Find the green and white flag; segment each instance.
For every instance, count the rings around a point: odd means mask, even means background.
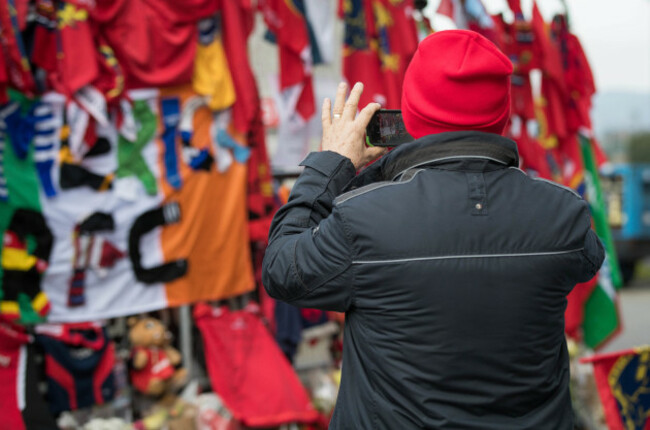
[[[584,342],[589,348],[597,349],[619,332],[620,325],[617,296],[617,291],[622,285],[622,279],[610,228],[607,221],[603,195],[591,141],[587,136],[579,135],[585,168],[586,199],[589,203],[595,230],[605,249],[605,260],[599,272],[597,285],[585,303],[583,329]]]

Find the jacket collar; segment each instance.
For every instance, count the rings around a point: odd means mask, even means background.
[[[346,191],[381,181],[392,181],[397,179],[410,168],[430,166],[451,160],[473,159],[484,160],[509,166],[518,166],[519,160],[516,142],[496,134],[473,131],[456,131],[429,135],[398,147],[365,169],[346,186]]]

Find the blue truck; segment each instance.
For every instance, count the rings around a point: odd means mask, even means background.
[[[633,277],[636,264],[641,259],[650,255],[650,163],[612,163],[604,166],[601,170],[601,183],[605,200],[607,215],[615,244],[624,284],[628,283]]]

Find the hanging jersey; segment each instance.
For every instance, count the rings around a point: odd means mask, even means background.
[[[172,0],[159,1],[143,0],[97,0],[92,16],[99,26],[99,31],[113,50],[118,61],[122,65],[127,89],[145,88],[177,85],[191,81],[196,50],[196,23],[199,19],[213,14],[216,9],[216,3],[209,0],[195,0],[180,2]]]
[[[44,335],[38,335],[37,340],[46,351],[45,366],[48,385],[48,399],[52,414],[58,414],[67,410],[74,410],[91,406],[97,404],[103,404],[112,399],[114,395],[114,379],[112,371],[115,360],[113,343],[108,340],[105,330],[99,332],[93,330],[83,332],[83,336],[94,342],[98,337],[102,339],[101,348],[97,350],[84,346],[79,347],[68,343],[66,339],[57,339]]]
[[[197,305],[194,314],[204,342],[207,367],[212,386],[235,417],[247,426],[258,427],[273,427],[289,423],[312,423],[318,420],[318,413],[311,404],[306,391],[294,371],[257,315],[247,310],[231,312],[226,308],[214,309],[206,305]]]
[[[220,15],[203,19],[198,23],[199,39],[194,65],[194,71],[192,80],[194,92],[206,96],[208,107],[213,110],[222,110],[231,106],[235,100],[235,91],[231,75],[221,38],[221,24]]]
[[[66,94],[73,94],[97,78],[99,71],[96,54],[97,49],[94,44],[89,18],[89,12],[85,9],[77,6],[72,2],[60,1],[57,8],[57,24],[58,28],[57,37],[57,59],[59,63],[58,68]]]
[[[0,323],[0,403],[2,407],[2,419],[0,423],[0,428],[15,430],[36,430],[57,428],[44,400],[38,390],[38,373],[35,365],[33,347],[28,345],[29,337],[24,333],[4,323]]]
[[[187,260],[187,274],[166,284],[166,290],[169,306],[202,300],[237,296],[254,288],[246,214],[246,165],[238,162],[233,162],[228,170],[222,173],[213,167],[209,170],[194,170],[186,163],[179,163],[179,173],[183,179],[183,187],[176,191],[165,181],[161,181],[161,188],[166,200],[177,200],[180,210],[180,222],[163,228],[161,234],[161,245],[165,261]],[[200,150],[212,147],[210,131],[215,119],[209,108],[199,106],[190,117],[191,129],[190,146]],[[161,89],[161,99],[178,97],[184,112],[186,104],[196,96],[189,85],[181,88]],[[159,148],[164,149],[164,143],[159,141]],[[235,157],[234,150],[227,149]],[[181,131],[186,129],[179,124]],[[239,146],[246,143],[238,141]],[[238,150],[243,154],[243,148]]]

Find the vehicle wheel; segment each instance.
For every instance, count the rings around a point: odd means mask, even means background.
[[[636,265],[636,261],[632,260],[633,261],[620,261],[619,264],[621,272],[623,284],[625,286],[629,284],[633,280]]]

